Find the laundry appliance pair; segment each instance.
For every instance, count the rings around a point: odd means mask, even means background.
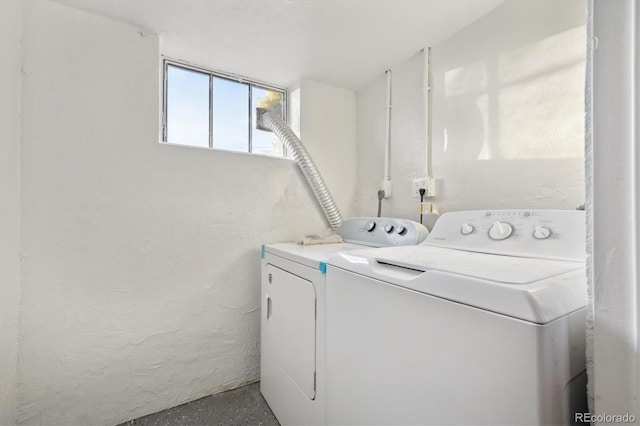
[[[585,412],[585,314],[586,294],[584,232],[584,212],[549,210],[499,210],[446,213],[440,219],[422,244],[366,249],[361,243],[323,246],[265,245],[262,263],[262,334],[261,391],[281,424],[570,424],[573,412]],[[356,226],[359,235],[370,235],[367,220]],[[387,224],[379,223],[379,228],[381,236]]]

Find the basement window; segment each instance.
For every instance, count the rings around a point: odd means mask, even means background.
[[[273,133],[256,128],[256,108],[266,108],[276,113],[286,121],[286,112],[287,90],[245,78],[206,69],[166,59],[163,62],[163,126],[162,130],[163,142],[174,144],[280,156],[285,156],[283,144]]]

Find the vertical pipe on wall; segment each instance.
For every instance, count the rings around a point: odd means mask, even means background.
[[[635,287],[635,321],[636,335],[635,346],[636,360],[635,397],[635,408],[636,412],[640,417],[640,145],[640,34],[640,4],[636,1],[634,7],[635,15],[632,40],[634,47],[633,51],[635,59],[633,66],[634,68],[631,74],[634,76],[633,85],[636,93],[632,94],[634,101],[633,107],[635,113],[632,117],[632,139],[633,143],[632,148],[635,155],[632,161],[633,169],[632,189],[631,193],[635,195],[634,200],[635,224],[635,234],[632,238],[633,248],[635,255],[635,267],[633,267]],[[640,424],[640,419],[637,419],[637,423]]]
[[[587,291],[588,295],[586,319],[586,351],[587,393],[588,408],[590,412],[594,412],[593,353],[593,266],[593,180],[592,157],[593,149],[592,126],[593,112],[592,108],[593,64],[593,50],[595,42],[593,35],[593,0],[589,0],[587,7],[586,74],[585,79],[585,175],[586,197],[585,202],[586,224],[586,251],[588,255],[586,264],[587,274]]]
[[[640,146],[640,70],[640,5],[636,1],[635,8],[635,32],[634,40],[635,52],[635,68],[633,74],[635,77],[635,94],[634,98],[635,118],[634,130],[635,174],[633,194],[635,194],[635,212],[636,216],[635,227],[634,249],[636,256],[634,272],[635,272],[636,292],[635,308],[636,314],[636,353],[638,364],[636,383],[636,410],[640,416],[640,382],[640,222]]]
[[[427,47],[423,49],[424,65],[423,97],[423,108],[425,124],[425,176],[431,176],[431,111],[431,62],[431,47]]]
[[[638,152],[638,89],[640,78],[638,71],[638,41],[640,37],[640,4],[636,1],[623,1],[591,0],[594,38],[597,42],[592,56],[592,157],[593,237],[592,241],[593,323],[592,355],[593,413],[599,415],[615,413],[635,416],[636,424],[640,424],[640,233],[640,220],[638,184],[640,180],[640,158]]]
[[[386,70],[386,114],[385,119],[386,123],[385,140],[384,167],[384,180],[387,181],[391,180],[390,173],[390,155],[391,133],[391,118],[392,100],[391,96],[392,92],[392,75],[391,70]]]

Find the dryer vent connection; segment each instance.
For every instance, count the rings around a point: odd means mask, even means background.
[[[256,108],[257,128],[261,130],[271,131],[283,142],[285,146],[292,154],[293,158],[297,163],[321,208],[332,230],[337,231],[342,225],[343,220],[340,212],[324,181],[306,149],[300,140],[290,128],[282,119],[272,112],[263,108]]]

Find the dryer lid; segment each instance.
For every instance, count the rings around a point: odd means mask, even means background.
[[[333,254],[344,251],[359,250],[366,248],[366,246],[355,244],[345,243],[310,245],[303,245],[296,243],[277,243],[264,246],[264,252],[273,255],[295,262],[314,269],[319,269],[321,263],[326,261]]]

